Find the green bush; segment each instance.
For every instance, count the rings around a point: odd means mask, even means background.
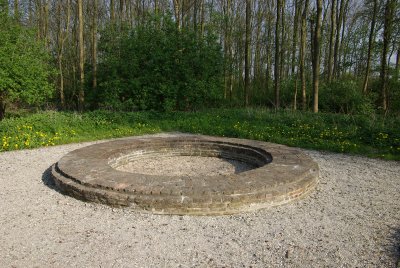
[[[98,107],[120,110],[159,110],[163,111],[184,110],[193,110],[218,103],[222,96],[222,75],[223,59],[220,47],[212,35],[202,37],[188,29],[178,29],[173,21],[168,17],[152,18],[133,30],[114,25],[109,26],[102,35],[99,46],[102,57],[99,66],[99,87],[96,95],[88,98],[98,102]],[[119,36],[115,38],[115,27],[119,27]]]
[[[351,79],[344,79],[340,80],[334,81],[333,82],[321,85],[320,93],[319,98],[320,111],[352,114],[370,114],[374,113],[374,108],[371,100],[368,96],[363,94],[358,83]]]
[[[0,8],[0,120],[2,120],[5,114],[6,105],[12,102],[17,103],[38,106],[45,104],[54,94],[54,85],[49,82],[49,78],[56,73],[49,63],[49,55],[46,50],[43,42],[38,41],[33,30],[26,27],[22,26],[12,19],[8,15],[4,10]]]

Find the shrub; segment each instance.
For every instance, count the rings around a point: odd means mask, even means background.
[[[370,114],[374,113],[374,108],[371,99],[367,96],[363,94],[358,83],[351,79],[344,79],[325,84],[324,83],[321,87],[319,99],[319,103],[321,111],[342,113],[351,114]]]
[[[26,27],[20,25],[7,15],[5,11],[0,8],[0,120],[4,119],[6,104],[12,102],[17,102],[23,104],[34,105],[38,106],[43,104],[54,94],[54,86],[48,82],[49,77],[56,72],[52,69],[49,63],[49,56],[44,46],[44,44],[36,40],[34,31]]]
[[[214,37],[210,35],[203,37],[188,29],[178,29],[173,21],[168,17],[152,18],[133,30],[122,28],[118,37],[114,38],[111,33],[116,26],[112,26],[104,32],[99,46],[102,57],[99,67],[99,88],[94,99],[98,101],[99,107],[103,107],[121,110],[159,110],[163,111],[182,110],[193,110],[217,103],[222,97],[222,72],[223,60],[221,50]]]

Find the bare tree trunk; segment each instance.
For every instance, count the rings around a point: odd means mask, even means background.
[[[400,73],[399,74],[400,68],[400,45],[399,43],[397,50],[396,62],[395,69],[395,77],[394,75],[395,81],[398,81]]]
[[[67,16],[65,22],[66,28],[64,31],[62,24],[61,12],[62,6],[62,0],[58,0],[59,25],[59,35],[58,39],[59,43],[58,58],[59,80],[60,86],[59,90],[60,92],[60,98],[61,108],[64,109],[66,108],[64,90],[64,79],[63,64],[64,48],[64,44],[68,36],[70,23],[71,11],[70,0],[67,0]]]
[[[297,102],[298,86],[298,75],[296,75],[295,82],[295,89],[294,93],[293,106],[293,110],[297,110]]]
[[[49,48],[49,41],[50,43],[49,34],[49,0],[46,0],[43,7],[44,9],[44,13],[43,11],[44,17],[44,23],[43,27],[44,37],[46,48]]]
[[[231,5],[231,0],[225,0],[224,3],[224,20],[225,18],[224,25],[224,78],[224,98],[227,99],[231,86],[230,82],[231,72],[229,65],[230,65],[231,57],[231,50],[230,23],[229,24],[230,20],[231,13],[230,15]],[[196,27],[197,29],[197,24]]]
[[[373,14],[371,22],[369,38],[368,47],[367,64],[366,68],[364,81],[363,86],[363,94],[367,93],[368,88],[369,72],[370,74],[371,65],[371,61],[372,53],[374,45],[375,28],[376,18],[377,14],[378,0],[374,0],[373,13]]]
[[[267,1],[268,5],[268,25],[267,36],[266,45],[267,43],[266,52],[266,65],[267,63],[266,72],[266,84],[265,95],[267,96],[268,93],[270,89],[271,72],[272,54],[272,38],[273,18],[273,14],[271,8],[272,10],[270,3],[272,2]]]
[[[20,16],[19,5],[19,0],[14,0],[14,18],[19,24],[20,20]]]
[[[337,76],[338,72],[338,65],[339,49],[340,39],[340,35],[342,24],[344,9],[345,4],[345,0],[340,0],[340,4],[339,15],[337,18],[336,23],[336,35],[334,49],[334,55],[333,72],[333,76]]]
[[[198,5],[198,1],[196,0],[194,0],[193,5],[193,29],[195,32],[197,36],[197,19]]]
[[[29,26],[33,26],[33,5],[32,0],[29,0],[28,5],[28,20]]]
[[[201,36],[204,36],[205,24],[205,7],[204,0],[201,0],[201,7],[200,5],[201,13],[201,27],[200,25],[201,32]]]
[[[92,69],[92,87],[94,91],[97,89],[97,29],[98,9],[98,0],[93,0],[93,8],[92,27]]]
[[[262,68],[261,63],[261,53],[262,55],[261,47],[261,43],[260,41],[261,37],[262,21],[264,16],[262,8],[260,7],[259,6],[258,11],[255,5],[253,9],[254,10],[257,10],[256,18],[257,18],[256,27],[255,42],[255,46],[254,67],[254,75],[253,79],[254,83],[252,84],[257,84],[257,89],[261,88],[260,87],[261,77],[261,72]],[[253,87],[253,92],[254,90],[254,85]]]
[[[249,100],[250,76],[250,51],[249,53],[250,47],[250,38],[251,31],[250,27],[251,7],[251,0],[246,0],[246,16],[245,21],[246,19],[245,40],[245,79],[244,83],[245,103],[246,108],[249,104]]]
[[[301,7],[300,2],[300,0],[296,0],[295,3],[295,8],[294,23],[293,34],[292,47],[291,66],[291,75],[294,75],[295,71],[296,61],[296,54],[298,38],[298,25]]]
[[[115,0],[110,0],[110,19],[113,24],[115,21]]]
[[[307,16],[308,10],[309,0],[305,0],[303,10],[301,22],[301,38],[300,59],[300,77],[301,81],[302,101],[302,109],[306,111],[306,84],[305,65],[306,42],[307,36],[307,31],[306,33],[307,27]]]
[[[0,91],[0,121],[2,121],[4,119],[5,115],[6,106],[4,93],[1,93]]]
[[[281,0],[277,0],[276,15],[275,36],[275,59],[274,74],[275,82],[274,80],[275,98],[275,108],[278,109],[280,108],[280,62],[281,64],[280,57],[280,31],[281,14],[282,4]]]
[[[125,7],[124,9],[125,5],[125,1],[124,0],[120,0],[119,3],[119,19],[121,23],[125,21]]]
[[[320,48],[321,30],[322,0],[316,0],[317,10],[317,19],[315,27],[314,42],[314,50],[313,79],[313,112],[316,113],[318,112],[318,102],[319,86],[319,82],[320,60]]]
[[[180,31],[181,28],[181,18],[180,14],[181,8],[181,1],[183,0],[175,0],[173,1],[174,5],[174,13],[177,26]]]
[[[78,14],[79,28],[78,32],[79,44],[79,64],[80,82],[78,100],[78,109],[79,111],[83,111],[84,107],[84,49],[83,28],[84,30],[83,23],[84,23],[83,18],[83,5],[82,0],[77,0],[78,6]]]
[[[345,29],[347,17],[346,15],[348,11],[348,8],[350,0],[346,0],[345,3],[342,22],[341,24],[342,26],[341,32],[341,36],[339,44],[338,60],[337,65],[338,66],[337,69],[336,76],[339,78],[343,70],[344,73],[345,71],[345,66],[341,66],[343,59],[346,58],[346,51],[344,51],[343,47],[344,45]]]
[[[336,28],[336,4],[337,0],[332,0],[331,9],[331,27],[329,43],[329,47],[328,64],[328,82],[330,82],[332,81],[333,69],[333,56],[334,50],[333,52],[334,44],[334,39]]]
[[[387,0],[385,6],[384,26],[383,39],[383,43],[381,63],[381,70],[380,74],[381,84],[381,92],[382,108],[385,112],[388,108],[388,95],[387,91],[388,77],[388,69],[387,56],[389,48],[389,45],[392,33],[392,23],[394,10],[396,1],[394,0]]]
[[[285,28],[286,24],[285,19],[285,11],[286,1],[284,0],[280,0],[281,2],[281,13],[280,15],[281,19],[281,23],[280,27],[281,33],[280,52],[280,80],[285,79],[284,71],[285,63],[286,44],[285,39]]]

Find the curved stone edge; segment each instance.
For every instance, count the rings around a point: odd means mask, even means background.
[[[235,196],[227,196],[232,198],[228,202],[226,196],[221,198],[226,200],[220,203],[212,200],[205,202],[201,197],[198,203],[193,199],[191,206],[176,206],[166,207],[165,204],[168,200],[164,196],[150,195],[134,195],[105,189],[89,187],[63,176],[57,169],[57,164],[54,164],[50,170],[57,188],[66,194],[82,200],[104,204],[116,207],[130,207],[136,210],[155,214],[182,215],[196,215],[200,216],[227,215],[258,210],[288,203],[305,197],[315,188],[318,182],[319,174],[319,169],[317,164],[315,168],[302,179],[291,184],[282,185],[269,189],[251,193]],[[185,197],[181,197],[181,204],[188,202]],[[173,204],[179,202],[179,200],[170,200]]]

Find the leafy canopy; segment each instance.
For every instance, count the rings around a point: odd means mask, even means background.
[[[161,18],[151,18],[133,30],[125,29],[121,26],[112,25],[102,33],[99,47],[101,57],[99,67],[99,88],[95,97],[100,107],[128,110],[160,110],[164,111],[179,110],[193,110],[198,108],[215,104],[221,99],[222,75],[223,59],[220,47],[212,35],[202,37],[191,29],[178,29],[173,21],[168,17]],[[119,27],[119,35],[115,37],[115,27]]]
[[[4,103],[6,101],[16,101],[26,103],[30,105],[39,105],[44,103],[47,98],[51,97],[54,91],[53,85],[48,82],[49,76],[53,73],[53,69],[49,66],[49,56],[46,51],[43,44],[37,41],[35,37],[34,31],[20,25],[12,19],[5,13],[4,9],[0,9],[0,101]]]

